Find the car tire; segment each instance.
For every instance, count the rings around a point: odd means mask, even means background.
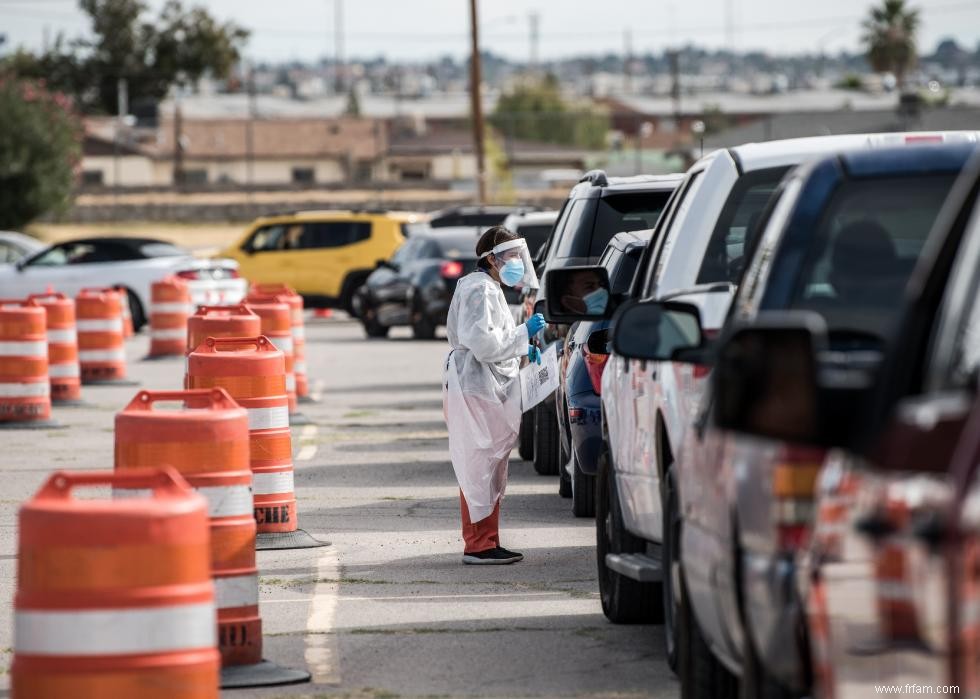
[[[785,688],[769,675],[756,654],[753,642],[746,637],[746,648],[744,656],[742,676],[738,684],[738,699],[800,699],[803,695],[796,693]]]
[[[520,458],[526,461],[532,461],[534,456],[534,419],[535,411],[532,409],[523,413],[522,416],[519,431],[519,438],[518,451]]]
[[[658,583],[641,583],[621,575],[606,566],[605,558],[608,553],[640,553],[646,550],[645,542],[626,531],[621,514],[611,461],[607,448],[604,448],[599,463],[599,468],[596,480],[596,527],[597,543],[596,550],[600,597],[603,612],[610,621],[617,624],[656,623],[662,621],[662,585]]]
[[[675,471],[672,463],[667,465],[663,485],[662,501],[663,523],[663,540],[662,544],[664,627],[666,658],[668,665],[674,672],[678,674],[680,637],[679,622],[681,618],[682,574],[680,552],[680,539],[682,523]]]
[[[679,625],[680,629],[678,663],[682,699],[735,699],[738,695],[738,681],[715,657],[703,636],[689,603],[689,597],[682,578],[681,584]]]
[[[585,474],[580,467],[577,459],[573,458],[571,479],[572,485],[572,507],[574,516],[583,518],[595,516],[595,476]]]
[[[558,475],[560,455],[558,427],[555,411],[544,402],[535,406],[534,425],[534,456],[533,461],[535,470],[539,475],[552,476]]]
[[[384,338],[388,336],[390,328],[377,323],[377,321],[364,319],[362,322],[367,337],[372,338]]]
[[[435,339],[436,333],[436,324],[426,314],[417,301],[413,301],[412,308],[412,330],[414,339],[419,340],[431,340]]]
[[[147,324],[147,317],[139,298],[132,290],[124,287],[126,294],[132,320],[133,332],[138,333]]]
[[[359,317],[354,308],[353,303],[354,296],[359,288],[365,284],[370,272],[352,272],[346,277],[341,287],[341,293],[339,301],[339,307],[346,312],[353,318]]]

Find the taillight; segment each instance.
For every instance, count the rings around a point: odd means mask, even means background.
[[[463,272],[463,264],[458,261],[444,261],[441,265],[440,270],[440,274],[443,278],[450,279],[455,279],[461,276]]]
[[[904,140],[906,144],[941,143],[945,140],[941,134],[921,134],[917,135],[911,135],[905,136]]]
[[[582,344],[582,352],[592,387],[595,394],[601,395],[601,380],[603,371],[608,359],[608,354],[593,353],[588,350],[587,346]]]
[[[825,452],[819,449],[790,446],[783,446],[777,455],[772,478],[772,491],[774,499],[774,513],[777,532],[778,547],[782,551],[790,552],[798,550],[807,543],[814,519],[814,499],[816,480],[823,461]]]
[[[201,278],[200,273],[196,270],[184,270],[176,273],[176,276],[183,279],[196,280]]]
[[[710,372],[711,367],[709,365],[699,364],[695,364],[692,371],[693,377],[696,379],[706,377]],[[719,335],[720,331],[717,329],[704,329],[702,332],[704,340],[713,340]]]

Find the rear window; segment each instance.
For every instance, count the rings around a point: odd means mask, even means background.
[[[629,249],[626,253],[620,256],[618,263],[612,271],[611,288],[613,294],[627,293],[630,289],[640,260],[644,249],[645,248],[637,246]]]
[[[140,251],[143,256],[149,258],[185,255],[186,253],[176,246],[168,243],[157,242],[140,245]]]
[[[734,186],[723,208],[710,240],[697,277],[697,284],[720,282],[738,283],[745,260],[745,251],[749,249],[754,238],[759,232],[759,222],[770,197],[777,188],[782,178],[789,168],[781,167],[757,171],[744,175]]]
[[[516,233],[525,239],[528,249],[534,255],[546,241],[553,227],[551,224],[525,224],[518,226]]]
[[[809,245],[790,307],[815,311],[823,315],[832,333],[886,339],[899,310],[902,294],[937,215],[955,179],[951,174],[844,182],[834,195],[827,207]]]
[[[670,196],[670,191],[629,193],[609,195],[598,200],[581,200],[574,202],[554,255],[559,258],[576,257],[598,258],[615,233],[649,229],[654,227]],[[588,205],[595,202],[595,208]]]

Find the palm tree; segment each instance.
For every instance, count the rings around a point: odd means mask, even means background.
[[[916,33],[920,23],[919,10],[906,6],[906,0],[884,0],[880,6],[871,8],[870,17],[863,22],[864,34],[862,38],[867,50],[867,57],[872,68],[879,72],[890,72],[894,74],[900,90],[904,86],[905,74],[916,63]]]

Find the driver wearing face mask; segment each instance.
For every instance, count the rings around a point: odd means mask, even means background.
[[[603,286],[599,275],[594,270],[581,270],[570,274],[568,282],[562,295],[560,301],[566,311],[577,314],[600,315],[604,313],[608,302],[609,292]]]

